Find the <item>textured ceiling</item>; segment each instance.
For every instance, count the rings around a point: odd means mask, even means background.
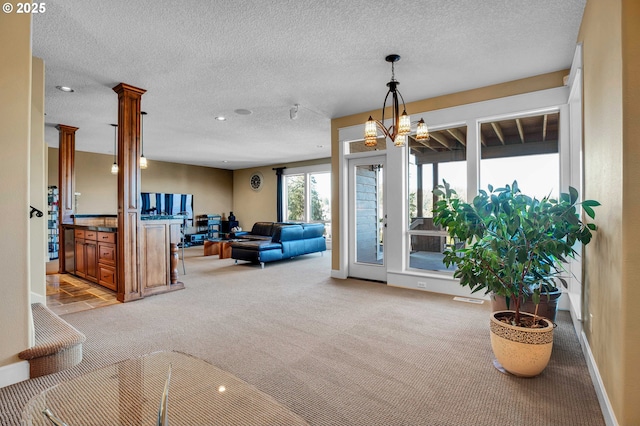
[[[144,152],[148,159],[231,169],[244,168],[330,156],[330,119],[381,108],[391,67],[383,59],[390,52],[402,55],[395,74],[406,102],[569,68],[586,0],[387,0],[222,0],[212,1],[120,0],[102,1],[56,0],[46,2],[47,11],[33,17],[33,55],[44,59],[46,70],[46,142],[51,146],[58,146],[57,123],[80,127],[76,135],[76,150],[113,154],[114,132],[109,124],[117,122],[117,96],[111,88],[121,82],[148,90],[142,98],[142,110],[148,113],[144,120]],[[297,120],[290,119],[290,108],[300,103]],[[55,86],[71,86],[75,93],[62,93]],[[235,109],[250,109],[252,115],[238,115]],[[213,119],[220,114],[229,118],[224,123]]]

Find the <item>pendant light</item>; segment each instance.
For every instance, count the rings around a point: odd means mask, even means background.
[[[119,168],[117,162],[117,156],[116,158],[117,152],[117,129],[118,125],[116,124],[112,124],[110,125],[114,127],[114,161],[111,167],[111,174],[117,175],[119,171]]]
[[[391,64],[392,72],[391,80],[386,84],[389,89],[385,98],[382,110],[382,121],[375,120],[370,116],[365,125],[365,146],[373,147],[377,145],[378,129],[398,147],[406,145],[406,137],[410,134],[411,128],[410,116],[406,113],[406,109],[403,97],[398,89],[399,83],[395,78],[395,73],[394,64],[400,60],[400,56],[396,54],[391,54],[384,59]],[[428,129],[426,123],[421,118],[417,126],[415,139],[419,141],[424,141],[429,139]],[[384,124],[386,104],[391,94],[392,122],[388,129]],[[403,111],[400,115],[400,101],[402,102]]]
[[[147,169],[148,165],[147,159],[144,155],[143,134],[144,127],[143,120],[144,116],[148,114],[147,113],[143,111],[141,111],[141,156],[139,162],[140,168],[143,169]]]

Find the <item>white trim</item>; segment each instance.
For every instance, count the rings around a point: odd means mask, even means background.
[[[339,234],[339,251],[340,255],[338,259],[338,269],[335,275],[332,269],[332,277],[346,279],[348,276],[348,229],[347,221],[348,214],[348,165],[349,161],[345,158],[345,154],[346,142],[339,138],[338,148],[339,152],[339,184],[337,197],[339,201]],[[339,129],[339,134],[342,132]]]
[[[561,177],[561,190],[567,192],[570,185],[578,190],[579,196],[578,201],[581,201],[584,193],[583,174],[582,129],[583,125],[582,44],[577,44],[568,80],[569,94],[567,104],[562,111],[566,116],[564,121],[560,122],[560,128],[567,127],[566,141],[564,139],[561,152],[563,161],[561,169],[564,173]],[[581,327],[581,323],[584,309],[582,296],[583,290],[582,282],[583,272],[582,254],[583,250],[582,244],[578,243],[574,246],[576,253],[575,259],[569,259],[568,269],[570,273],[568,280],[568,291],[575,328]]]
[[[381,155],[386,156],[387,152],[387,150],[379,150],[377,151],[371,151],[361,152],[349,154],[344,155],[344,158],[349,160],[363,158],[376,157]]]
[[[46,295],[43,295],[33,292],[34,291],[30,292],[30,302],[31,304],[36,303],[42,303],[42,304],[46,305]]]
[[[387,285],[389,286],[413,289],[448,295],[474,298],[479,299],[483,298],[488,300],[488,296],[485,296],[481,293],[473,293],[466,287],[462,287],[457,279],[450,276],[439,276],[434,273],[428,274],[411,274],[404,271],[387,272]]]
[[[467,197],[467,201],[471,201],[478,193],[478,188],[480,187],[481,157],[481,141],[480,143],[481,133],[480,128],[481,124],[480,120],[470,120],[466,122],[467,130],[466,159],[467,171],[467,186],[466,191]]]
[[[0,388],[1,388],[26,380],[30,379],[30,373],[29,362],[25,360],[20,361],[0,367]]]
[[[581,344],[588,368],[597,396],[604,419],[607,426],[618,426],[619,424],[617,420],[605,387],[601,377],[587,339],[585,334],[583,331],[580,336]]]
[[[582,42],[576,44],[576,48],[574,52],[574,56],[572,61],[572,65],[567,80],[565,84],[570,87],[573,86],[576,76],[577,71],[581,70],[583,66],[583,57],[582,50],[583,46]]]
[[[330,275],[332,278],[339,279],[346,279],[348,278],[346,272],[346,270],[338,270],[332,269]]]
[[[307,173],[331,172],[331,166],[330,162],[325,164],[321,164],[306,166],[289,168],[285,168],[281,171],[283,175],[291,175]]]

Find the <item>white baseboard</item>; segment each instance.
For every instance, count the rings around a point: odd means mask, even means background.
[[[21,361],[0,367],[0,388],[4,387],[26,380],[30,379],[29,365],[29,361]]]
[[[44,305],[46,305],[46,295],[41,295],[34,292],[31,292],[30,295],[30,303],[40,303]]]
[[[587,339],[585,334],[583,331],[580,336],[582,346],[589,371],[597,396],[605,422],[607,426],[619,426],[605,388]]]
[[[333,270],[332,268],[331,272],[331,276],[332,278],[341,279],[346,279],[347,277],[346,271],[340,270]]]

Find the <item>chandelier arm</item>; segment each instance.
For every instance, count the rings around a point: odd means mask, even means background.
[[[402,95],[401,96],[401,92],[398,90],[396,90],[402,101],[403,107],[403,111],[406,111],[406,107],[405,102]]]
[[[384,123],[385,119],[385,112],[387,100],[389,96],[389,95],[392,91],[391,92],[391,88],[387,93],[384,100],[382,111],[382,118],[381,122]]]
[[[377,125],[379,130],[382,132],[385,137],[391,138],[391,135],[388,130],[381,121],[377,120],[375,120],[376,125]]]
[[[390,125],[389,130],[390,138],[393,142],[398,132],[399,122],[400,117],[399,108],[398,98],[396,93],[399,93],[394,85],[393,87],[392,111],[393,114],[391,127]]]

